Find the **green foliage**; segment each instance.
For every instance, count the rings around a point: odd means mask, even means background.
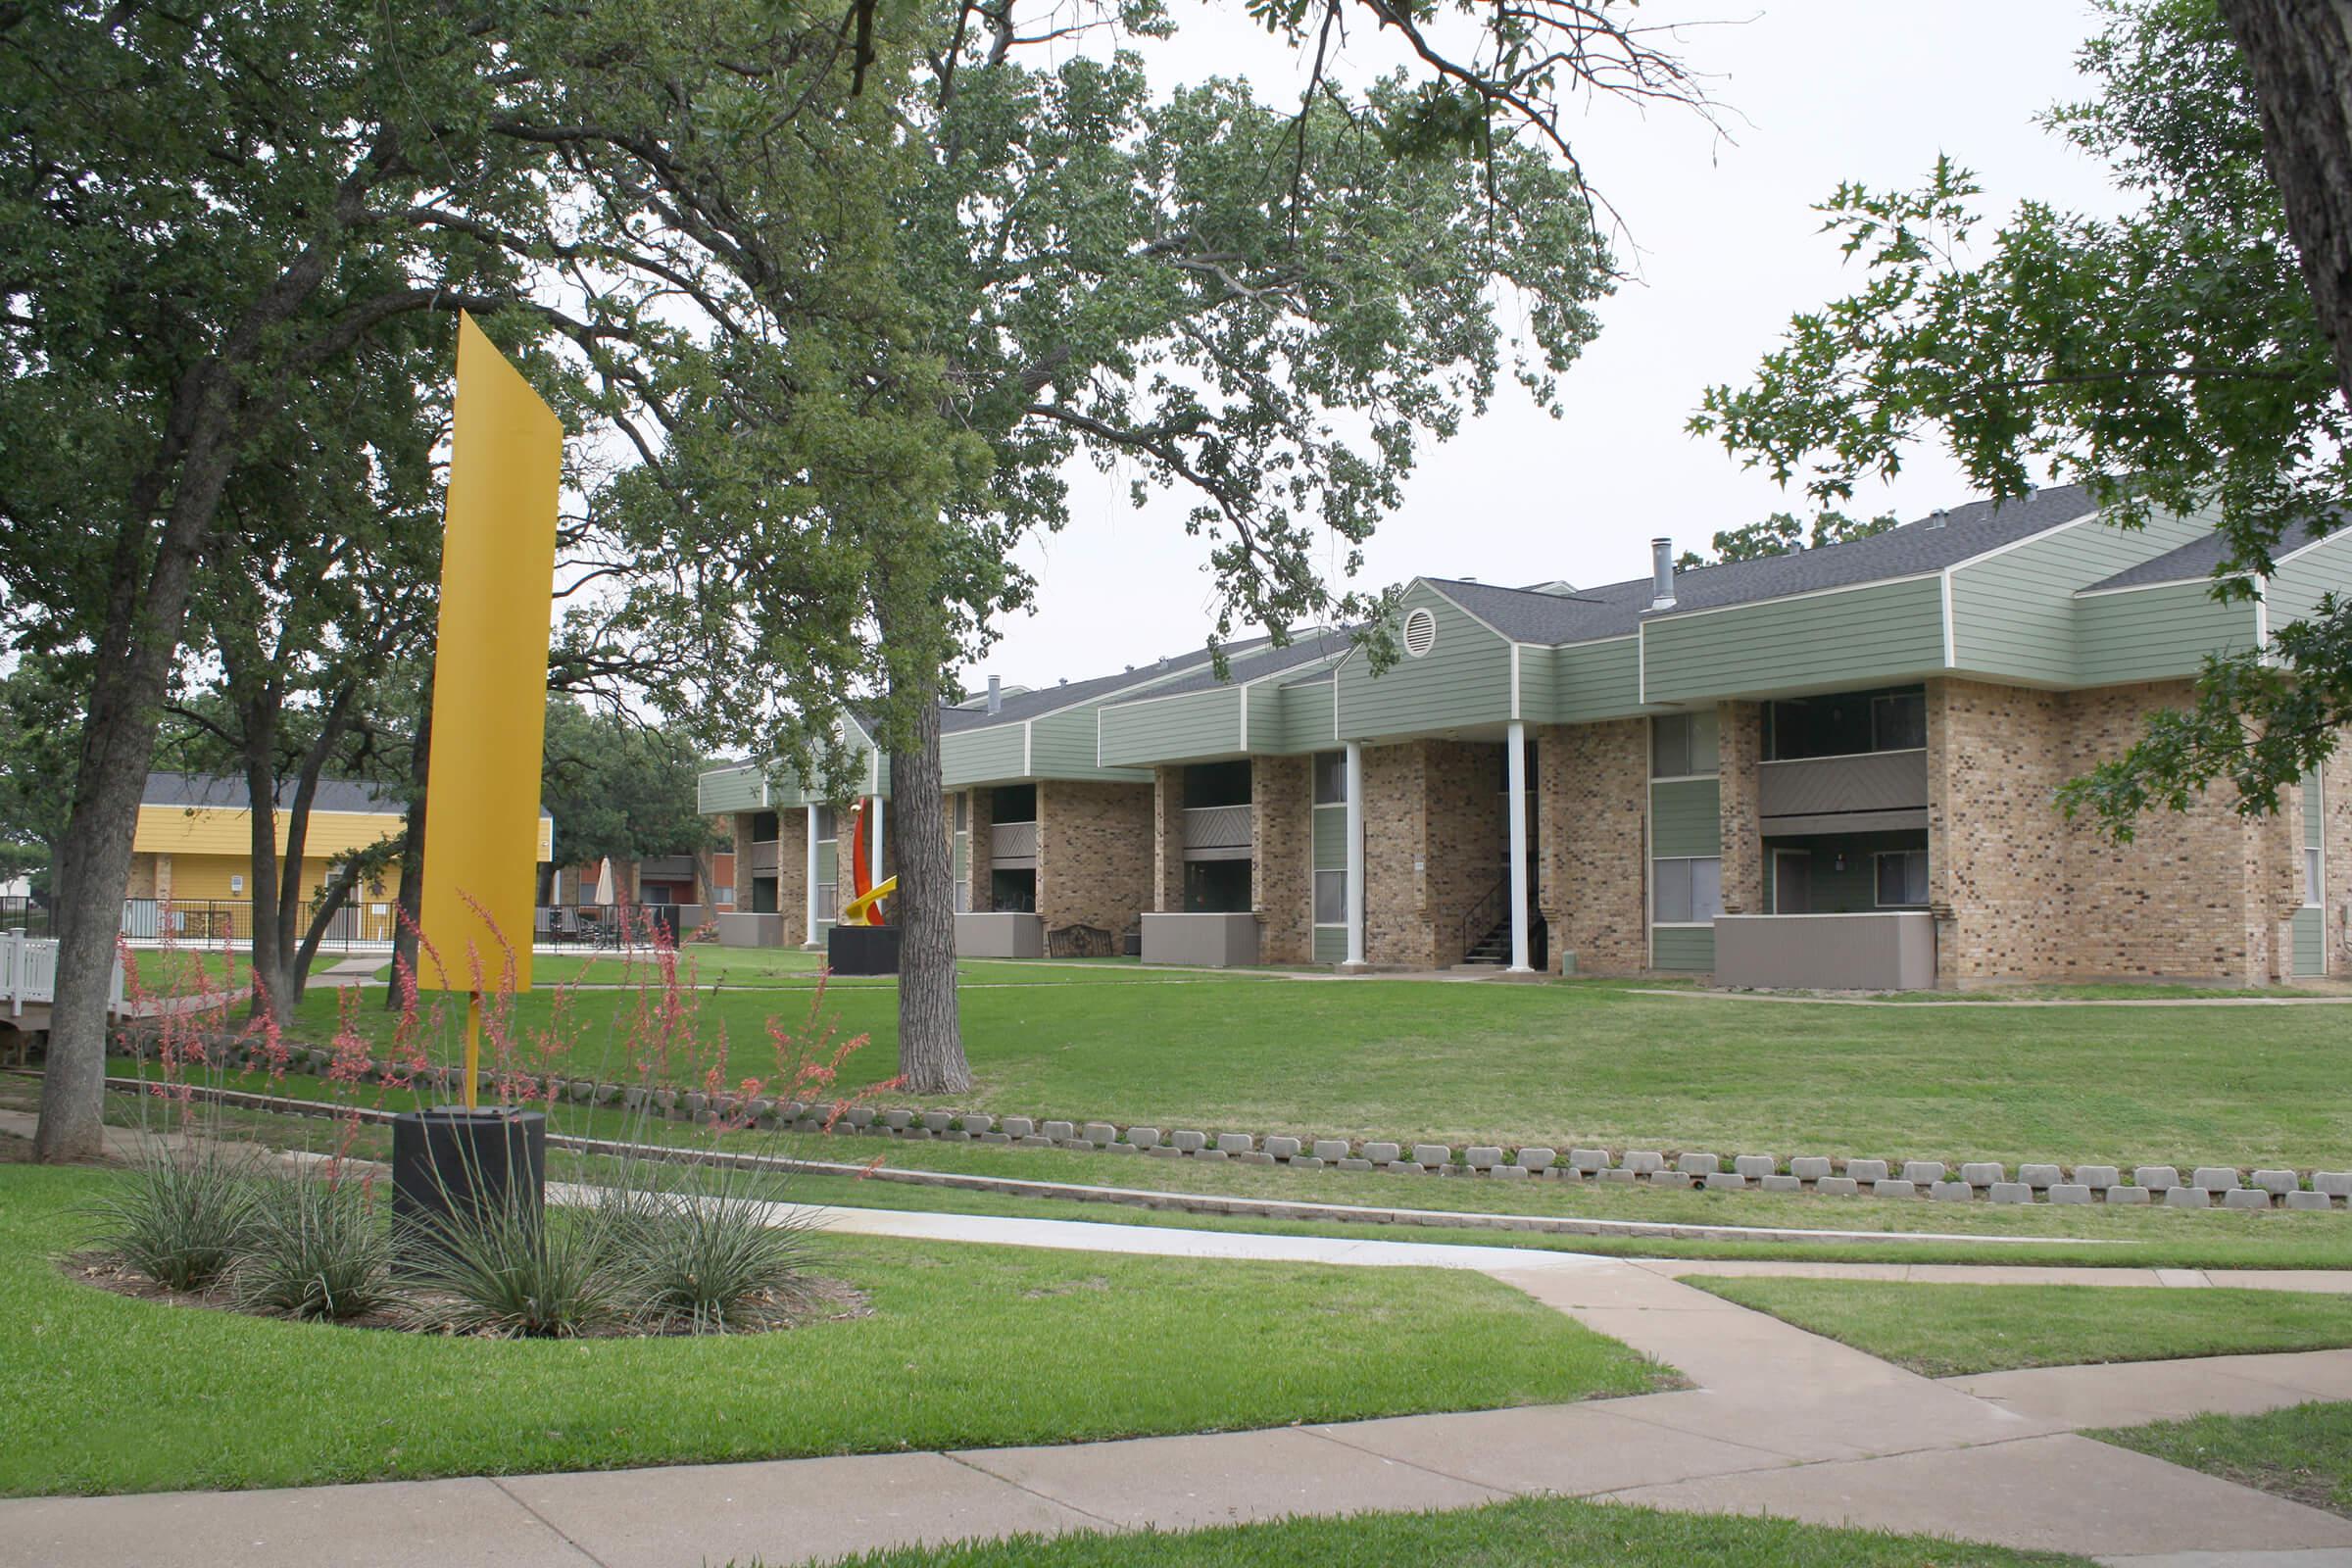
[[[177,1291],[204,1291],[219,1281],[237,1257],[254,1216],[248,1164],[225,1153],[217,1142],[201,1139],[182,1145],[155,1138],[144,1147],[138,1163],[122,1184],[110,1189],[96,1206],[99,1227],[93,1239],[96,1246],[122,1266],[159,1285]]]
[[[419,1326],[451,1334],[488,1338],[573,1339],[615,1324],[624,1314],[610,1262],[614,1235],[611,1223],[595,1206],[546,1209],[518,1200],[460,1206],[447,1218],[406,1226],[395,1239],[410,1258],[408,1280],[417,1294],[407,1308]]]
[[[1851,498],[1861,479],[1896,473],[1912,442],[1940,438],[1979,486],[1995,495],[2018,495],[2038,478],[2084,482],[2127,527],[2157,511],[2211,515],[2227,546],[2216,594],[2249,596],[2284,542],[2330,530],[2352,498],[2352,420],[2264,159],[2248,74],[2213,0],[2102,0],[2105,26],[2081,55],[2096,96],[2050,113],[2045,123],[2081,150],[2102,160],[2139,205],[2123,219],[2101,220],[2029,201],[1981,243],[1976,181],[1947,158],[1912,192],[1842,185],[1821,209],[1867,281],[1856,294],[1797,317],[1748,387],[1710,387],[1690,426],[1830,510]],[[2195,715],[2159,721],[2143,746],[2068,793],[2068,804],[2122,834],[2145,805],[2180,803],[2221,777],[2236,780],[2258,810],[2330,748],[2352,652],[2352,629],[2328,613],[2278,641],[2298,681],[2227,665],[2208,672]],[[2291,732],[2250,746],[2246,730]],[[2296,693],[2317,681],[2325,701]]]
[[[71,661],[35,654],[23,656],[0,680],[0,881],[30,872],[36,892],[47,891],[48,869],[65,833],[79,728],[80,685]]]
[[[227,1277],[231,1298],[242,1310],[308,1320],[340,1320],[366,1315],[388,1306],[396,1299],[390,1275],[393,1254],[390,1232],[368,1185],[355,1177],[296,1171],[259,1177],[251,1187],[251,1219]]]
[[[708,851],[717,842],[710,820],[698,812],[697,778],[704,759],[692,742],[678,727],[639,724],[609,710],[592,711],[575,701],[558,695],[548,702],[543,767],[542,804],[553,815],[560,858],[565,863],[594,863],[606,857],[629,859]]]
[[[804,1300],[814,1222],[804,1216],[778,1212],[780,1181],[728,1163],[716,1167],[709,1180],[686,1183],[662,1178],[625,1180],[615,1188],[624,1205],[615,1217],[612,1256],[620,1295],[634,1320],[662,1332],[718,1333],[769,1327],[784,1319]]]

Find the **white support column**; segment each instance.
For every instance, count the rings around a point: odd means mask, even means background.
[[[805,945],[812,947],[817,943],[818,905],[817,900],[818,837],[817,815],[819,808],[812,803],[805,808],[807,831],[805,893]]]
[[[1524,721],[1514,720],[1508,723],[1506,745],[1511,953],[1509,972],[1531,973],[1528,911],[1529,875],[1526,802],[1526,742]]]
[[[1361,742],[1349,741],[1345,744],[1345,816],[1347,954],[1346,963],[1354,967],[1365,964],[1365,887],[1363,775]]]
[[[883,879],[884,856],[883,840],[884,824],[884,808],[882,798],[877,794],[872,799],[872,820],[869,835],[869,876],[871,885],[879,887]]]

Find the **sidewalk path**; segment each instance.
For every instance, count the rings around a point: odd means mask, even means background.
[[[2352,1351],[2038,1372],[1935,1382],[1728,1302],[1668,1277],[1689,1264],[1640,1264],[1558,1252],[836,1208],[824,1216],[839,1229],[941,1241],[1347,1264],[1479,1269],[1689,1374],[1695,1390],[1589,1403],[1087,1445],[257,1492],[0,1501],[0,1568],[294,1568],[323,1561],[376,1568],[490,1568],[520,1564],[659,1568],[760,1555],[775,1568],[880,1546],[1036,1531],[1193,1526],[1306,1514],[1467,1506],[1528,1493],[1612,1498],[1676,1509],[1773,1513],[2082,1552],[2132,1564],[2352,1564],[2352,1522],[2074,1435],[2079,1426],[2352,1396]]]

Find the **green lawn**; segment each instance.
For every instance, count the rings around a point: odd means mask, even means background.
[[[2088,1435],[2236,1483],[2344,1515],[2352,1515],[2352,1402],[2315,1402],[2251,1416],[2209,1415],[2132,1428],[2095,1431]]]
[[[492,1343],[286,1323],[127,1299],[68,1279],[53,1264],[88,1228],[82,1212],[118,1173],[0,1164],[0,1318],[11,1326],[0,1355],[0,1493],[15,1494],[252,1487],[1074,1441],[1507,1405],[1643,1392],[1659,1384],[1655,1364],[1482,1275],[1167,1260],[832,1237],[821,1240],[824,1270],[868,1292],[873,1315],[767,1336],[566,1343]]]
[[[2020,1368],[2352,1347],[2352,1298],[2262,1290],[1886,1283],[1786,1278],[1728,1278],[1689,1281],[1704,1290],[1930,1376],[1940,1377]]]
[[[2352,1057],[2352,1015],[2333,1007],[1882,1008],[1647,995],[1615,983],[1471,984],[1154,975],[1124,965],[980,965],[962,1000],[965,1044],[978,1081],[972,1108],[1182,1127],[1417,1139],[1970,1159],[2314,1165],[2352,1165],[2352,1102],[2337,1091]],[[803,1022],[808,992],[726,987],[699,991],[703,1031],[736,1043],[729,1076],[760,1071],[766,1021]],[[870,1034],[872,1045],[849,1063],[844,1083],[875,1082],[895,1072],[896,987],[886,982],[836,986],[827,1005],[844,1032]],[[571,993],[578,1032],[563,1070],[625,1077],[628,993]],[[303,1032],[320,1039],[332,1030],[334,997],[315,991],[303,1006]],[[518,1003],[524,1028],[545,1024],[557,993],[543,988]],[[389,1029],[373,1004],[360,1009],[365,1028]]]
[[[1465,1568],[2001,1568],[2086,1563],[2082,1558],[1756,1518],[1680,1514],[1561,1499],[1519,1499],[1476,1509],[1294,1520],[1176,1533],[1084,1534],[881,1552],[845,1560],[858,1568],[1365,1568],[1369,1565],[1461,1565]]]

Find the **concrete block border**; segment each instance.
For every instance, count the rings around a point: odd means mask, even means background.
[[[1975,1161],[1860,1157],[1592,1146],[1465,1144],[1118,1123],[1104,1119],[1044,1119],[937,1107],[772,1100],[578,1079],[552,1079],[538,1085],[543,1096],[584,1104],[615,1104],[664,1118],[706,1123],[738,1121],[766,1131],[791,1130],[1130,1154],[1291,1168],[1561,1183],[1611,1183],[1678,1190],[1794,1193],[1916,1201],[2147,1205],[2245,1212],[2343,1210],[2352,1205],[2352,1168],[2330,1171],[2191,1163],[2186,1178],[2179,1165],[2137,1164],[2128,1176],[2116,1164]],[[332,1052],[296,1049],[285,1070],[326,1077],[336,1068]],[[153,1040],[132,1033],[120,1046],[135,1058],[153,1054]],[[377,1063],[365,1076],[375,1082],[408,1082],[405,1072]],[[456,1068],[427,1069],[446,1086],[458,1082]]]

